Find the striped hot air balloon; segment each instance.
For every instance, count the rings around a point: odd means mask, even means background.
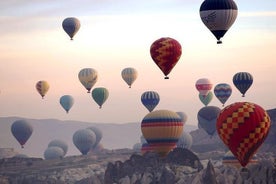
[[[233,82],[236,88],[241,92],[243,98],[245,95],[245,94],[249,88],[250,88],[253,82],[253,77],[250,73],[246,72],[240,72],[236,73],[233,77]]]
[[[203,97],[207,96],[207,95],[212,88],[213,85],[209,79],[205,78],[201,78],[197,80],[195,86],[196,88]]]
[[[124,69],[123,69],[121,73],[121,75],[124,81],[128,84],[129,88],[131,88],[131,86],[137,78],[138,74],[137,70],[135,68],[129,67]]]
[[[97,87],[99,88],[94,88],[92,91],[91,95],[94,100],[99,106],[99,108],[102,108],[102,106],[105,102],[107,99],[109,95],[109,91],[106,88],[102,87]]]
[[[217,84],[214,89],[215,97],[216,95],[217,99],[223,104],[223,107],[225,103],[231,95],[232,93],[232,89],[230,85],[225,83],[219,83],[221,84]]]
[[[143,143],[141,149],[141,154],[143,155],[148,152],[153,152],[154,151],[150,144],[146,143]]]
[[[48,91],[50,87],[48,82],[44,80],[40,80],[42,81],[38,81],[36,84],[36,89],[41,96],[42,98],[42,100]]]
[[[90,93],[90,91],[97,81],[98,79],[98,74],[96,70],[92,68],[84,68],[79,72],[78,76],[79,80],[83,86],[87,89],[87,93]]]
[[[167,155],[172,149],[176,147],[176,144],[183,131],[183,123],[181,119],[176,112],[171,111],[167,110],[156,110],[147,114],[143,119],[141,123],[141,130],[143,135],[147,141],[147,143],[149,143],[151,148],[161,156],[163,157]]]
[[[150,48],[150,53],[153,60],[156,64],[161,70],[165,76],[165,79],[169,79],[168,75],[180,59],[182,52],[182,48],[179,42],[176,40],[172,38],[167,37],[163,37],[153,42]]]
[[[235,21],[237,17],[238,11],[238,9],[236,3],[232,0],[206,0],[201,4],[200,9],[200,16],[202,21],[205,25],[212,33],[217,39],[218,44],[222,43],[221,39],[229,29]]]
[[[144,106],[149,110],[149,112],[153,111],[155,107],[159,104],[160,98],[158,93],[154,91],[148,91],[144,92],[141,96],[141,101]]]
[[[224,143],[235,156],[239,161],[242,166],[245,167],[251,159],[261,145],[263,143],[269,132],[271,124],[269,115],[262,107],[256,104],[249,102],[236,102],[224,108],[219,115],[216,125],[217,132],[219,136]]]

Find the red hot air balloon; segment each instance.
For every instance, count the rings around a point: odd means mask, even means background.
[[[248,102],[236,102],[224,108],[219,115],[216,125],[218,134],[224,143],[231,151],[239,161],[244,168],[249,162],[255,153],[264,141],[268,134],[271,125],[270,118],[266,111],[263,108],[256,104]]]
[[[182,49],[180,43],[174,39],[172,38],[167,37],[163,37],[153,42],[150,48],[150,53],[152,58],[156,64],[161,70],[165,76],[165,79],[169,79],[168,75],[174,67],[180,58],[182,53]]]
[[[141,123],[141,130],[146,140],[149,144],[152,150],[153,150],[163,157],[167,155],[172,149],[176,147],[176,144],[183,131],[183,123],[181,119],[177,113],[172,111],[166,110],[156,110],[147,114],[143,119]]]

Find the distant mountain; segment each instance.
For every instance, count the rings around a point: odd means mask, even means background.
[[[95,123],[72,121],[63,121],[55,119],[32,119],[17,117],[0,117],[0,148],[14,148],[16,152],[24,154],[35,157],[43,157],[44,152],[47,147],[49,142],[54,139],[60,139],[66,141],[69,147],[67,155],[80,155],[80,153],[74,145],[72,141],[72,137],[75,131],[92,126],[99,128],[103,133],[103,137],[101,142],[106,149],[132,148],[135,143],[140,142],[140,136],[142,135],[140,127],[140,123],[110,124],[112,123]],[[20,146],[11,133],[10,128],[12,123],[19,119],[25,119],[32,124],[34,130],[32,135],[22,150]],[[198,128],[195,126],[189,125],[185,125],[185,131],[189,132]]]

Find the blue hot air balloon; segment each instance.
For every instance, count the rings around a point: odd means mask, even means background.
[[[141,101],[144,106],[149,110],[149,112],[153,111],[154,109],[158,104],[160,100],[159,94],[157,92],[153,91],[148,91],[144,92],[141,96]]]
[[[67,113],[68,113],[72,106],[73,106],[74,102],[74,98],[70,95],[65,95],[60,98],[60,103],[61,105]]]
[[[214,89],[214,91],[215,95],[218,99],[223,105],[223,107],[225,103],[231,95],[232,93],[232,89],[230,85],[225,83],[219,83],[221,84],[217,84]]]
[[[233,82],[236,88],[241,92],[243,98],[245,95],[245,94],[249,88],[250,88],[253,82],[253,77],[250,73],[246,72],[240,72],[236,73],[233,77]]]
[[[33,128],[31,124],[25,120],[17,120],[12,124],[11,129],[11,131],[13,135],[20,144],[23,149],[24,147],[24,145],[28,140],[32,134],[33,130]]]

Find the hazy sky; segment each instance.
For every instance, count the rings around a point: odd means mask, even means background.
[[[188,124],[197,125],[197,113],[203,106],[198,97],[198,92],[195,87],[196,80],[200,78],[209,78],[215,85],[222,82],[228,83],[233,87],[233,92],[226,105],[238,101],[248,101],[256,103],[267,109],[276,108],[275,92],[276,88],[276,0],[236,0],[239,10],[238,19],[222,39],[223,44],[217,46],[215,38],[200,20],[199,10],[202,0],[163,0],[139,1],[113,0],[77,1],[63,0],[55,1],[47,0],[33,1],[11,0],[0,2],[0,63],[0,116],[18,116],[30,118],[51,118],[65,120],[75,120],[93,122],[123,123],[132,122],[140,122],[148,112],[139,99],[144,91],[151,90],[157,91],[161,97],[160,102],[156,109],[166,109],[176,111],[184,111],[188,116]],[[170,79],[165,81],[162,73],[150,57],[150,45],[157,39],[169,36],[179,41],[182,46],[183,52],[180,60],[170,74]],[[78,72],[82,69],[90,66],[98,71],[99,79],[95,87],[105,86],[111,95],[100,110],[96,104],[78,80]],[[243,99],[232,83],[233,74],[241,71],[251,72],[255,81]],[[64,18],[72,16],[77,17],[81,22],[81,27],[74,40],[70,41],[61,25]],[[138,71],[138,78],[130,90],[121,77],[121,70],[127,67],[135,67]],[[73,95],[75,103],[68,115],[59,105],[59,98],[65,94]],[[49,81],[50,89],[43,101],[35,88],[35,83],[40,80]],[[221,106],[220,102],[214,97],[210,105]]]

